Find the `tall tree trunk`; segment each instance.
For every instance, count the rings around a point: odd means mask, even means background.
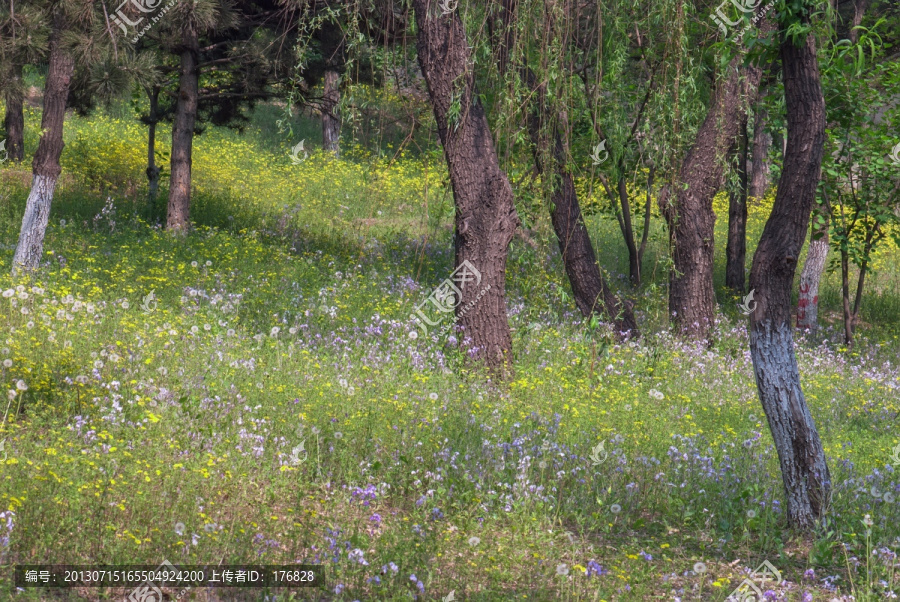
[[[146,174],[148,179],[148,213],[152,215],[157,196],[160,176],[160,168],[156,165],[155,156],[155,151],[156,129],[159,121],[158,104],[160,90],[159,86],[154,86],[148,91],[149,101],[149,113],[147,121],[148,125],[148,141],[147,150],[148,154]]]
[[[187,17],[182,27],[182,40],[180,58],[179,90],[176,104],[172,135],[170,188],[167,210],[167,230],[184,231],[189,227],[189,216],[191,189],[192,144],[198,106],[199,70],[198,64],[199,52],[198,34],[195,24]]]
[[[750,198],[758,199],[764,197],[769,185],[769,167],[768,158],[769,150],[772,144],[772,136],[766,130],[768,118],[767,111],[759,105],[755,113],[751,169],[748,194]]]
[[[829,248],[829,213],[826,209],[822,215],[825,221],[821,223],[814,221],[810,237],[810,241],[805,262],[800,276],[797,318],[797,328],[803,330],[809,330],[814,336],[817,332],[818,294],[821,277],[824,272]]]
[[[38,267],[43,253],[43,243],[55,186],[61,172],[60,159],[64,144],[63,131],[68,93],[74,69],[74,58],[61,42],[66,19],[60,10],[53,17],[52,31],[49,43],[49,64],[44,93],[41,127],[42,134],[32,163],[33,181],[23,218],[17,247],[13,256],[12,271],[14,277],[20,270],[29,271]]]
[[[338,86],[339,75],[336,71],[328,69],[324,74],[324,92],[322,116],[323,146],[324,150],[332,152],[337,158],[339,155],[340,121],[337,111],[337,107],[340,101],[340,94]]]
[[[758,89],[762,70],[756,66],[741,67],[744,57],[738,56],[728,65],[726,78],[716,89],[706,117],[696,136],[695,142],[684,158],[674,194],[667,188],[660,197],[660,208],[668,224],[674,265],[669,277],[669,313],[678,328],[684,333],[705,338],[714,323],[716,304],[713,282],[713,261],[715,216],[712,206],[713,197],[724,183],[723,155],[728,152],[737,137],[742,117],[746,112],[747,97],[752,98]],[[761,29],[768,30],[774,27],[769,19],[764,19]]]
[[[4,120],[4,128],[6,135],[6,149],[9,159],[16,162],[24,161],[24,116],[23,112],[24,104],[23,73],[23,65],[13,62],[10,66],[10,81],[5,92],[6,110]]]
[[[630,302],[622,303],[609,288],[600,271],[592,243],[583,218],[572,174],[566,167],[568,152],[564,137],[568,131],[568,121],[565,112],[559,114],[556,123],[551,126],[547,123],[548,108],[546,86],[537,82],[533,72],[529,67],[522,67],[522,78],[534,98],[528,120],[529,135],[533,144],[535,166],[538,174],[545,173],[544,154],[549,145],[548,137],[553,137],[552,166],[553,171],[550,214],[567,275],[571,284],[576,304],[582,314],[586,317],[596,313],[614,322],[620,336],[637,335],[637,326]]]
[[[869,0],[854,0],[854,12],[851,29],[849,33],[849,37],[852,43],[857,43],[859,38],[859,32],[856,28],[860,26],[863,20],[865,12],[869,4]]]
[[[748,176],[747,172],[748,160],[748,142],[747,117],[745,113],[741,122],[738,146],[738,164],[739,188],[731,192],[729,199],[729,210],[728,237],[726,251],[726,286],[739,293],[743,293],[745,288],[746,242],[746,228],[748,216]]]
[[[775,201],[755,254],[750,279],[758,305],[750,316],[750,347],[760,400],[767,417],[779,459],[786,494],[788,519],[793,527],[809,530],[822,514],[829,499],[831,484],[822,444],[800,386],[799,372],[793,345],[791,322],[791,292],[798,259],[806,233],[820,175],[825,135],[825,109],[813,36],[808,36],[801,46],[795,46],[788,37],[782,41],[781,50],[788,134],[787,146]]]
[[[465,337],[471,339],[471,355],[498,371],[505,371],[509,366],[512,341],[508,323],[505,293],[505,277],[508,246],[519,224],[511,187],[505,173],[501,171],[485,112],[476,94],[471,58],[463,24],[455,13],[443,15],[436,0],[413,0],[418,31],[417,38],[418,59],[427,87],[449,171],[456,207],[456,264],[461,267],[466,260],[481,273],[481,285],[462,287],[461,301],[456,308],[458,321]]]

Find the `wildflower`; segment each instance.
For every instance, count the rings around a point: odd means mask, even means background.
[[[418,338],[418,334],[417,331],[411,331],[408,336],[409,336],[410,339],[414,340]]]
[[[168,373],[168,372],[167,368],[163,367],[159,367],[158,371],[162,376],[166,376]]]
[[[317,427],[312,427],[311,431],[314,435],[318,435],[320,433],[320,429]]]
[[[353,396],[355,393],[355,388],[352,386],[348,386],[347,391],[347,395],[349,396]]]
[[[339,384],[341,387],[346,389],[348,386],[348,382],[346,379],[342,378],[339,380]]]
[[[377,525],[378,525],[382,522],[382,518],[379,514],[375,513],[368,519],[373,522]]]
[[[473,536],[468,539],[468,544],[472,547],[476,546],[480,543],[481,539],[475,536]]]
[[[348,553],[348,559],[356,562],[364,566],[368,566],[369,564],[364,557],[364,553],[361,549],[357,548]]]
[[[14,296],[16,292],[12,289],[8,289],[4,291],[3,290],[2,296],[5,298],[10,298]]]
[[[631,404],[626,404],[624,407],[624,408],[626,411],[630,411],[632,408]]]
[[[292,327],[290,328],[289,329],[289,334],[294,335],[298,332],[297,328],[296,327]]]
[[[184,523],[180,522],[177,522],[174,527],[175,533],[179,535],[183,535],[185,531],[185,527]]]
[[[226,335],[227,333],[227,336],[231,337],[235,336],[235,330],[233,329],[228,329]]]
[[[754,510],[750,509],[748,511],[747,509],[746,515],[748,519],[752,519],[756,517],[756,513]]]
[[[212,265],[212,264],[211,260],[207,260],[205,263],[205,264],[207,267],[211,267]]]
[[[192,334],[196,334],[199,332],[199,328],[195,325],[193,326],[192,326],[190,330]]]
[[[276,338],[280,331],[280,329],[278,326],[273,326],[270,332],[270,336],[274,338],[275,336]]]
[[[639,555],[644,558],[645,561],[652,561],[653,559],[652,555],[649,554],[642,550]]]
[[[111,362],[117,363],[121,360],[120,356],[114,353],[110,354],[109,358]]]
[[[10,389],[7,393],[9,399],[12,400],[16,398],[17,394],[16,390]]]
[[[873,520],[869,514],[866,514],[863,519],[862,522],[865,526],[870,527],[874,525],[874,521]]]
[[[7,359],[3,360],[3,366],[7,368],[8,368],[12,367],[13,363],[11,359]]]
[[[397,574],[399,570],[399,567],[392,561],[387,564],[388,565],[383,565],[382,569],[382,573],[387,573],[388,570],[392,571],[395,574]]]
[[[438,394],[434,392],[433,392],[429,394],[429,398],[434,401],[438,399]]]
[[[707,570],[707,566],[702,562],[698,562],[694,564],[693,569],[694,573],[698,574],[702,574],[706,572]]]
[[[614,504],[610,506],[610,511],[614,514],[618,514],[620,513],[622,509],[620,505],[618,504]]]
[[[341,439],[343,436],[342,432],[335,432],[334,435],[335,439]]]
[[[600,564],[593,560],[588,562],[585,573],[589,577],[593,575],[598,576],[598,577],[608,573]]]
[[[333,591],[336,595],[340,595],[345,587],[344,585],[339,583],[335,586]]]
[[[24,380],[19,379],[21,380],[17,380],[16,384],[16,388],[20,391],[25,391],[29,388],[28,387],[24,381]]]
[[[191,544],[192,546],[196,546],[198,544],[200,537],[199,535],[195,533],[196,534],[192,534],[191,540]]]
[[[122,309],[126,309],[125,310],[129,309],[130,305],[128,301],[127,300],[123,300],[121,304]]]
[[[206,325],[205,323],[203,327],[205,331],[210,331],[211,329],[211,325],[207,323]]]
[[[215,523],[210,523],[205,525],[204,526],[204,531],[208,533],[215,531],[216,525]]]
[[[655,389],[651,389],[649,392],[649,396],[657,400],[663,400],[665,396],[664,395],[663,393]]]
[[[569,574],[569,567],[565,563],[561,563],[557,565],[556,570],[556,574],[560,576],[565,576]]]
[[[192,261],[191,264],[192,267],[197,268],[198,266],[198,262],[196,261]]]

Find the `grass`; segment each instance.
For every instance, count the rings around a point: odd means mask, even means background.
[[[452,269],[452,205],[438,153],[404,154],[392,161],[353,147],[338,162],[315,152],[298,166],[286,155],[296,140],[281,140],[257,121],[243,135],[211,128],[196,141],[193,233],[174,239],[158,227],[165,192],[156,207],[147,207],[142,177],[143,131],[128,120],[101,115],[67,121],[63,177],[51,215],[44,266],[30,282],[13,282],[2,269],[0,376],[10,409],[0,429],[6,460],[0,463],[0,574],[6,594],[18,600],[58,599],[40,588],[12,593],[10,581],[14,564],[213,564],[318,562],[328,567],[322,590],[245,591],[253,600],[438,600],[453,591],[457,600],[722,600],[766,558],[782,573],[785,583],[771,588],[780,599],[872,598],[896,589],[893,566],[900,528],[900,487],[891,465],[900,396],[897,313],[899,272],[884,249],[864,305],[862,340],[851,350],[841,346],[836,276],[828,275],[821,294],[826,322],[821,338],[800,341],[797,348],[804,388],[829,458],[835,492],[826,522],[812,539],[787,531],[777,459],[755,391],[745,328],[732,297],[719,288],[722,313],[711,347],[679,342],[665,328],[665,236],[657,217],[645,265],[649,281],[634,295],[646,334],[639,340],[615,345],[602,329],[591,330],[575,311],[546,217],[535,217],[537,248],[514,240],[507,275],[516,372],[510,384],[494,383],[465,363],[465,350],[455,338],[411,338],[411,311]],[[28,167],[0,167],[0,265],[9,265],[29,182]],[[599,213],[589,223],[602,264],[621,290],[627,265],[615,221]],[[121,599],[123,590],[67,590],[72,600]],[[751,249],[762,228],[771,198],[751,210]],[[36,146],[37,114],[28,114],[28,152]],[[724,242],[725,219],[720,217],[716,236]],[[717,285],[725,270],[717,254]]]

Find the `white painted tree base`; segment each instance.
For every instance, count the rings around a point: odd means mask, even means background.
[[[18,243],[12,262],[12,272],[14,276],[21,270],[29,271],[38,267],[43,253],[43,244],[57,177],[34,175],[32,187],[27,202],[20,232]]]

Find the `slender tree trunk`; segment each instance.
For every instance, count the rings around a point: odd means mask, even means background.
[[[458,323],[473,346],[469,354],[498,371],[510,370],[511,333],[508,325],[505,292],[505,277],[508,246],[519,224],[508,179],[500,168],[485,112],[476,94],[471,58],[463,24],[455,13],[444,15],[435,0],[413,0],[417,29],[418,60],[426,82],[448,168],[456,206],[456,264],[461,267],[466,261],[481,273],[480,285],[461,287],[461,301],[456,307]]]
[[[669,313],[676,326],[686,334],[705,338],[714,323],[716,304],[713,282],[713,261],[715,216],[712,206],[713,197],[724,183],[723,155],[731,148],[738,134],[748,97],[752,99],[759,87],[762,70],[754,66],[742,68],[743,56],[737,56],[728,66],[726,78],[716,89],[706,117],[696,136],[695,142],[683,161],[674,195],[668,188],[660,197],[660,208],[668,223],[674,265],[669,280]],[[774,27],[769,19],[764,19],[761,29],[768,30]]]
[[[324,150],[332,152],[337,158],[339,154],[340,120],[337,111],[337,107],[340,101],[340,94],[338,86],[339,75],[336,71],[330,70],[326,70],[324,74],[324,92],[322,116],[323,146]]]
[[[624,228],[624,235],[629,258],[629,273],[632,286],[639,287],[641,283],[641,266],[638,254],[638,249],[635,242],[632,215],[626,181],[624,177],[620,177],[618,181],[617,188],[622,215],[622,224]]]
[[[591,241],[582,215],[572,174],[566,167],[568,152],[564,136],[568,129],[568,121],[565,113],[560,113],[556,123],[551,127],[547,122],[548,107],[546,86],[539,84],[530,68],[525,67],[521,70],[523,82],[531,92],[534,98],[528,120],[529,135],[533,144],[535,167],[539,175],[545,173],[544,152],[549,145],[548,137],[552,136],[554,142],[552,158],[553,182],[550,213],[566,272],[573,290],[576,305],[585,317],[596,313],[614,322],[620,336],[637,335],[637,326],[631,305],[627,300],[624,304],[611,291],[601,273]]]
[[[726,251],[726,286],[739,293],[743,293],[745,289],[746,241],[746,228],[748,216],[748,176],[747,172],[748,160],[748,141],[747,118],[746,113],[741,122],[738,147],[738,164],[739,188],[731,192],[729,199],[729,208],[728,237]]]
[[[851,28],[849,35],[851,42],[855,44],[859,38],[859,30],[855,29],[857,27],[861,25],[864,15],[869,3],[869,0],[854,0],[854,14]]]
[[[174,231],[186,231],[189,226],[189,215],[191,191],[192,143],[198,106],[199,70],[198,63],[199,51],[198,34],[194,23],[187,19],[182,28],[182,43],[180,61],[179,87],[172,133],[170,189],[167,210],[167,229]]]
[[[824,272],[829,248],[829,213],[826,209],[821,216],[825,218],[825,223],[814,223],[811,229],[810,241],[805,262],[800,276],[797,318],[797,329],[808,330],[815,336],[818,326],[817,316],[818,312],[818,294],[821,278]]]
[[[159,121],[158,104],[160,89],[157,85],[148,91],[150,105],[149,109],[148,124],[148,142],[147,151],[148,153],[146,174],[148,179],[148,210],[151,215],[157,198],[160,175],[160,168],[156,165],[155,156],[155,151],[156,129]]]
[[[849,281],[850,277],[849,270],[849,256],[847,250],[842,247],[841,252],[842,288],[842,302],[844,333],[844,343],[851,346],[853,339],[853,317],[850,299],[850,288]]]
[[[61,172],[60,159],[64,144],[63,131],[68,93],[74,69],[74,59],[61,42],[66,21],[61,11],[57,11],[53,19],[52,31],[49,43],[49,64],[44,93],[41,127],[42,135],[32,163],[33,175],[32,189],[27,200],[17,247],[13,256],[12,271],[14,277],[20,270],[29,271],[38,267],[43,253],[43,242],[56,183]]]
[[[12,63],[10,67],[11,81],[8,85],[5,94],[6,111],[4,121],[4,128],[6,135],[6,149],[9,159],[16,162],[24,161],[24,113],[23,66],[17,63]]]
[[[808,36],[799,48],[788,37],[782,41],[781,49],[787,122],[789,136],[775,202],[756,251],[750,277],[750,285],[756,294],[757,306],[750,316],[750,347],[760,400],[765,411],[778,455],[786,494],[788,519],[793,527],[810,530],[829,502],[831,484],[822,444],[800,386],[799,372],[793,345],[791,322],[791,292],[798,259],[806,233],[820,175],[825,133],[825,109],[813,36]]]
[[[758,107],[755,114],[751,169],[748,194],[750,198],[758,199],[764,197],[769,185],[769,165],[768,158],[769,150],[772,144],[772,136],[766,131],[768,115],[764,108]]]

